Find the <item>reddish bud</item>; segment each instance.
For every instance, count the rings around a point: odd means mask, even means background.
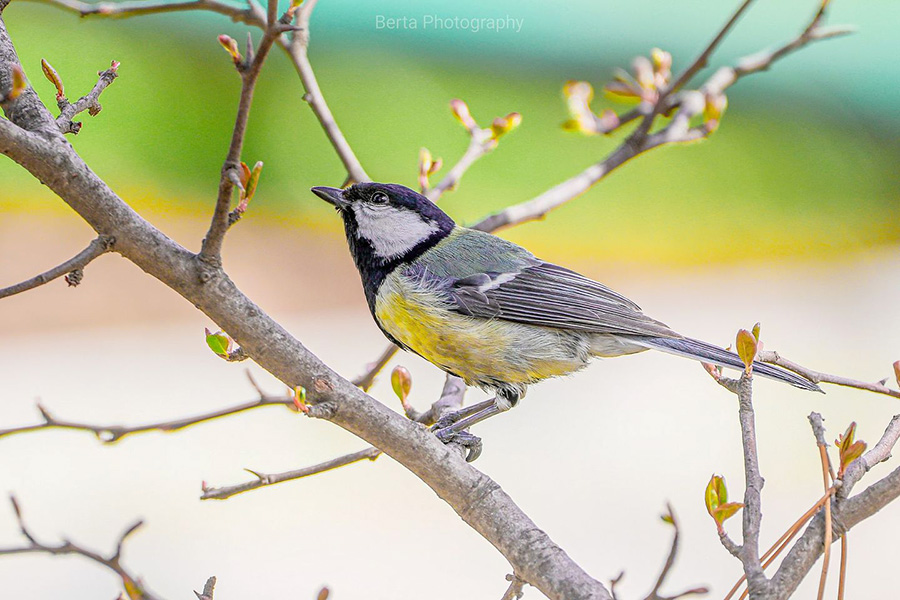
[[[12,66],[12,87],[4,100],[8,101],[16,99],[27,87],[27,83],[23,70],[17,65]]]
[[[747,375],[751,374],[752,370],[752,364],[758,352],[758,345],[756,337],[750,332],[744,329],[740,329],[737,334],[735,346],[737,353],[745,365]]]
[[[495,119],[492,123],[491,128],[493,138],[496,139],[510,132],[519,126],[522,120],[521,113],[513,112],[504,117]]]
[[[239,51],[237,42],[229,36],[225,34],[218,36],[218,40],[225,50],[231,55],[234,62],[237,65],[241,64],[243,59]]]
[[[466,103],[460,99],[454,99],[450,101],[451,111],[460,123],[470,131],[478,127],[478,125],[472,117]]]
[[[55,87],[57,91],[57,101],[65,96],[63,83],[57,72],[55,70],[44,58],[41,61],[42,70],[45,76]]]

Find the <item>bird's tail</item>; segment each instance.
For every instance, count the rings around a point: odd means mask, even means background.
[[[647,337],[637,342],[648,347],[672,354],[714,364],[723,367],[741,370],[745,368],[744,363],[737,354],[705,342],[688,338],[675,338]],[[753,366],[753,372],[767,378],[787,383],[802,389],[824,393],[818,385],[799,375],[776,366],[754,361]]]

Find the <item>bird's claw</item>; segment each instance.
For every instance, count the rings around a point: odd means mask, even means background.
[[[455,431],[447,425],[443,427],[439,428],[440,420],[431,428],[438,440],[445,444],[455,443],[460,445],[467,449],[466,462],[472,462],[478,458],[482,452],[483,446],[482,439],[466,431]]]

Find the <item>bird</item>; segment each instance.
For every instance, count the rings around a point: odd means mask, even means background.
[[[636,303],[608,287],[567,268],[537,258],[525,248],[497,236],[461,226],[424,195],[399,184],[364,182],[346,188],[314,187],[310,191],[333,206],[342,218],[350,252],[360,275],[368,307],[378,327],[391,342],[418,355],[468,384],[495,393],[495,397],[440,417],[432,429],[441,441],[458,443],[468,448],[466,460],[474,460],[482,451],[481,439],[467,431],[470,426],[514,407],[532,383],[580,371],[595,357],[618,357],[652,349],[732,369],[746,368],[739,355],[714,345],[682,335],[644,313]],[[822,392],[818,386],[804,377],[772,365],[753,362],[753,373],[807,390]]]

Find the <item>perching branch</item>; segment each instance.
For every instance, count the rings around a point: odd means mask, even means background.
[[[83,268],[96,258],[112,249],[115,239],[108,236],[101,235],[96,238],[81,252],[69,260],[41,274],[20,283],[0,289],[0,299],[30,290],[65,275],[70,286],[78,286],[83,276]]]
[[[55,545],[39,542],[26,525],[23,519],[20,507],[15,497],[10,497],[21,534],[28,541],[27,545],[18,547],[0,548],[0,556],[7,555],[17,555],[35,553],[43,553],[53,555],[78,555],[86,558],[114,572],[121,580],[123,586],[130,598],[141,598],[145,600],[162,600],[157,596],[149,591],[138,577],[131,575],[120,563],[125,540],[142,525],[143,521],[138,521],[131,525],[120,535],[116,545],[116,550],[108,557],[67,540]]]

